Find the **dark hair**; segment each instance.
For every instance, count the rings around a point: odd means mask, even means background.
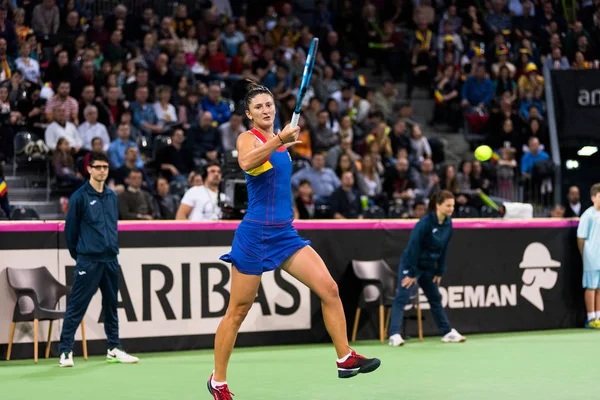
[[[244,101],[246,108],[249,109],[249,106],[254,97],[260,94],[269,94],[274,100],[274,96],[268,88],[252,80],[248,79],[245,81],[248,83],[246,97],[245,95]]]
[[[440,205],[444,203],[446,200],[450,199],[454,199],[454,196],[452,192],[445,190],[441,190],[440,192],[432,194],[429,199],[429,204],[428,211],[431,212],[435,212],[436,210],[436,205]]]
[[[599,192],[600,194],[600,183],[598,183],[591,186],[590,191],[591,197],[595,197]]]
[[[92,152],[90,153],[89,164],[91,166],[93,166],[95,161],[102,161],[108,163],[110,163],[106,154],[101,152]]]
[[[96,141],[102,141],[102,138],[100,137],[94,137],[91,142],[92,146]]]
[[[310,181],[307,179],[303,179],[299,182],[298,187],[308,184],[310,186],[312,186]]]
[[[207,163],[204,168],[205,171],[208,171],[209,168],[215,166],[220,167],[218,168],[222,169],[221,164],[216,161],[211,161]]]
[[[415,202],[412,207],[413,210],[417,208],[419,206],[425,206],[425,204],[422,200],[419,200],[415,201]]]
[[[142,170],[138,168],[134,168],[130,170],[128,176],[131,176],[131,174],[136,173],[138,173],[142,175],[143,176]]]
[[[219,168],[222,172],[222,168],[221,166],[218,162],[214,161],[209,161],[204,167],[199,173],[202,177],[204,181],[207,177],[208,175],[208,169],[211,167],[219,167]]]

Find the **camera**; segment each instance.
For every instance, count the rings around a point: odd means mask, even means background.
[[[239,220],[243,218],[248,206],[248,196],[245,176],[238,163],[238,154],[237,150],[232,150],[224,153],[222,163],[222,180],[219,191],[219,207],[221,208],[223,220]],[[221,200],[221,193],[223,193],[226,200]]]

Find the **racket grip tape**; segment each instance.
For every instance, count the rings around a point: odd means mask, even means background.
[[[297,127],[300,115],[300,113],[298,113],[294,112],[292,117],[291,122],[290,124],[292,128],[293,128]]]

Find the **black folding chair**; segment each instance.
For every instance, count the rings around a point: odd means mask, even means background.
[[[45,358],[49,358],[50,353],[52,328],[54,320],[64,319],[65,311],[55,309],[59,300],[64,296],[68,296],[71,291],[71,287],[63,285],[57,281],[46,267],[42,267],[31,269],[18,269],[7,267],[8,284],[14,291],[17,297],[10,330],[6,361],[10,359],[16,324],[22,322],[34,322],[34,362],[38,363],[38,343],[39,321],[49,321],[48,338],[46,347]],[[84,359],[87,360],[88,356],[84,323],[82,319],[81,326]]]
[[[352,267],[355,275],[361,281],[362,285],[359,301],[355,316],[352,334],[352,342],[355,341],[362,309],[379,307],[379,324],[380,342],[384,342],[387,329],[386,324],[384,321],[385,308],[391,306],[395,296],[396,288],[397,275],[384,260],[366,261],[362,261],[352,260]]]
[[[383,343],[387,334],[391,317],[391,310],[392,304],[396,295],[397,283],[397,273],[391,269],[385,260],[365,261],[352,260],[352,265],[354,273],[362,283],[362,287],[358,305],[355,316],[351,341],[355,341],[362,309],[377,307],[379,308],[379,324],[380,342]],[[405,313],[403,324],[403,333],[406,338],[406,320],[413,319],[417,321],[419,339],[423,342],[423,331],[422,324],[423,318],[418,295],[419,289],[417,285],[413,290],[413,294],[410,297],[411,302],[416,311],[416,315],[409,315]]]

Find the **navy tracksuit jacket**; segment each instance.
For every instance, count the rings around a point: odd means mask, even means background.
[[[426,215],[416,224],[411,233],[408,245],[402,255],[399,268],[397,290],[392,309],[389,331],[390,335],[399,334],[404,315],[404,310],[415,287],[405,288],[401,287],[401,281],[406,277],[416,278],[419,286],[429,301],[433,318],[443,336],[452,330],[441,302],[441,297],[438,286],[433,281],[434,277],[443,275],[446,270],[446,256],[448,247],[452,234],[452,225],[451,218],[447,217],[440,225],[435,212]]]
[[[60,353],[72,351],[75,333],[93,296],[99,288],[101,290],[105,330],[109,350],[120,346],[118,327],[118,316],[117,312],[119,280],[120,272],[117,257],[119,252],[118,243],[118,197],[112,190],[105,186],[102,193],[98,192],[87,182],[71,196],[65,226],[65,234],[67,246],[71,255],[76,261],[72,291],[69,297],[61,336]]]

